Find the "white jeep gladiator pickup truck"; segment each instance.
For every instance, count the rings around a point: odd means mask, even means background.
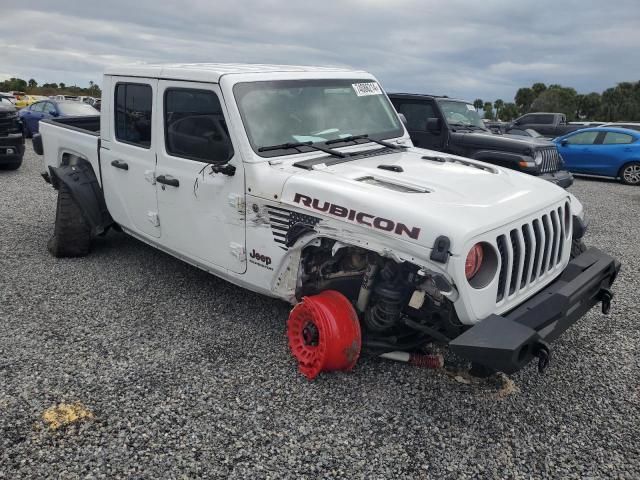
[[[189,64],[109,68],[103,79],[103,103],[100,116],[43,121],[33,147],[44,156],[45,177],[58,191],[57,216],[49,251],[58,257],[87,255],[92,237],[114,228],[240,286],[294,303],[287,325],[288,343],[302,373],[311,379],[322,371],[352,369],[360,353],[417,352],[428,343],[439,342],[480,368],[513,373],[537,356],[540,370],[549,362],[549,343],[599,302],[606,314],[612,298],[610,288],[621,265],[597,248],[586,249],[581,241],[585,227],[582,206],[570,193],[548,182],[507,169],[443,153],[414,148],[399,117],[375,78],[366,72],[343,69],[260,65]]]

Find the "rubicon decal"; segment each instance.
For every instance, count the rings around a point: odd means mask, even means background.
[[[420,228],[416,227],[409,227],[403,223],[355,210],[339,205],[323,201],[296,192],[294,198],[294,202],[321,212],[340,218],[344,218],[359,224],[364,225],[380,230],[394,233],[401,236],[405,235],[413,239],[418,239],[420,232]]]

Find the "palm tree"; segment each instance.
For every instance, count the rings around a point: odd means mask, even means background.
[[[482,108],[484,104],[483,100],[478,98],[474,100],[473,105],[475,107],[476,111],[478,111]]]
[[[501,111],[504,106],[504,102],[502,99],[498,99],[494,102],[494,106],[496,110],[496,113],[495,116],[497,120],[498,118],[499,120]]]

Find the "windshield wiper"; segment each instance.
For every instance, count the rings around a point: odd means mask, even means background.
[[[478,126],[469,124],[470,125],[459,123],[450,123],[449,125],[453,127],[465,128],[468,129],[472,130],[477,129],[485,131],[487,130],[483,127]]]
[[[354,142],[360,139],[366,139],[371,142],[379,144],[388,148],[399,149],[407,148],[400,145],[392,144],[392,143],[381,140],[370,138],[368,134],[364,134],[360,135],[353,135],[349,136],[326,141],[325,144],[328,145],[335,144],[343,142]]]
[[[294,148],[301,152],[300,147],[308,147],[320,151],[322,151],[331,155],[343,158],[347,157],[348,155],[339,151],[315,145],[310,141],[306,142],[288,142],[286,143],[268,146],[264,146],[257,148],[258,152],[264,152],[277,150],[284,149],[290,149]]]

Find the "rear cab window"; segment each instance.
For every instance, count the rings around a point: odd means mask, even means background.
[[[153,93],[152,88],[149,84],[129,83],[117,83],[115,90],[115,136],[118,141],[148,149],[151,147],[152,124],[152,113]]]

